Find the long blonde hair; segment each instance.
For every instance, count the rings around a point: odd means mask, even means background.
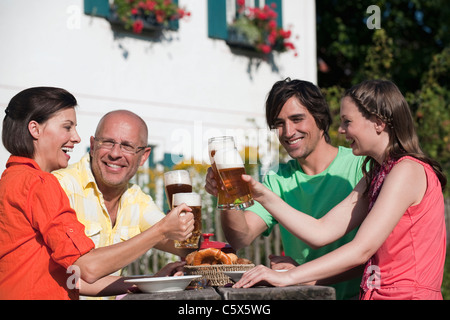
[[[368,80],[354,86],[346,91],[343,97],[350,97],[357,106],[360,112],[367,118],[375,116],[385,123],[388,127],[389,137],[389,144],[386,150],[386,159],[396,160],[404,156],[411,156],[430,165],[436,174],[441,184],[442,190],[444,190],[447,182],[446,178],[439,163],[436,161],[426,156],[420,147],[419,140],[415,128],[409,105],[398,88],[393,82],[385,80]],[[373,173],[379,164],[370,157],[367,157],[363,165],[363,171],[368,187],[373,177]],[[368,164],[369,169],[366,170]]]

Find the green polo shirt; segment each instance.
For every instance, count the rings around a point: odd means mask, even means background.
[[[292,160],[285,164],[280,164],[277,172],[269,171],[264,180],[264,185],[278,195],[293,208],[317,218],[321,218],[351,192],[362,177],[362,164],[365,158],[354,156],[350,148],[339,147],[337,156],[326,170],[316,175],[308,175],[304,173],[297,160]],[[316,250],[313,249],[293,235],[280,224],[281,236],[285,255],[291,257],[300,264],[313,260],[345,244],[353,239],[357,230],[352,231],[340,239],[328,245]],[[347,299],[358,295],[361,277],[335,284],[337,299]],[[254,212],[264,220],[268,228],[264,235],[266,236],[270,234],[274,226],[278,223],[271,214],[266,211],[260,204],[256,203],[247,210]]]

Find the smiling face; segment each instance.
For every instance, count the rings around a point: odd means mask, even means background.
[[[81,140],[76,130],[77,123],[75,109],[73,108],[68,108],[57,112],[45,122],[40,124],[35,121],[31,121],[29,124],[29,130],[35,140],[34,139],[35,148],[34,159],[43,171],[51,172],[51,171],[67,167],[70,156],[67,154],[72,151],[75,144],[79,143]]]
[[[307,109],[307,108],[302,105],[296,97],[290,97],[283,106],[279,114],[274,121],[274,127],[278,132],[279,141],[283,146],[291,157],[298,160],[304,159],[310,155],[315,149],[318,144],[323,138],[323,130],[318,129],[315,119]]]
[[[368,118],[363,115],[350,97],[344,97],[341,102],[340,114],[341,122],[338,132],[346,135],[346,140],[350,142],[350,145],[355,155],[362,155],[371,156],[379,162],[384,158],[384,153],[389,139],[388,134],[385,130],[386,125],[381,120],[374,116]]]
[[[144,164],[150,153],[151,148],[146,148],[136,153],[126,153],[121,148],[120,143],[138,147],[147,145],[147,130],[142,121],[135,115],[129,112],[123,111],[111,113],[102,119],[97,129],[95,138],[110,141],[118,143],[109,149],[102,146],[92,136],[90,142],[90,154],[92,158],[91,163],[92,170],[98,186],[104,194],[109,190],[123,190],[127,185],[129,181],[135,174],[140,166]]]

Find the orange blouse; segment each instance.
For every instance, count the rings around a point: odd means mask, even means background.
[[[0,299],[78,299],[78,290],[74,288],[74,273],[66,271],[80,256],[88,252],[94,248],[94,243],[84,234],[84,227],[77,219],[75,212],[70,206],[69,200],[57,180],[52,174],[42,171],[34,160],[22,157],[10,156],[0,180]]]

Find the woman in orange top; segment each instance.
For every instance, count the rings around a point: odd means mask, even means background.
[[[13,97],[5,111],[6,115],[3,122],[2,140],[5,147],[11,154],[0,181],[0,299],[77,299],[80,292],[87,295],[97,294],[101,291],[102,295],[114,295],[126,292],[126,284],[117,277],[105,276],[125,266],[146,252],[158,242],[168,237],[175,240],[183,240],[190,236],[194,222],[192,213],[178,215],[182,211],[191,211],[184,205],[176,208],[158,223],[139,235],[125,242],[107,247],[94,249],[94,244],[84,233],[84,226],[78,221],[66,195],[55,178],[50,172],[67,166],[70,158],[68,154],[80,140],[76,130],[76,119],[75,108],[77,101],[70,93],[63,89],[47,87],[38,87],[25,90]]]
[[[365,300],[402,299],[442,299],[441,288],[446,251],[446,235],[443,193],[447,180],[439,164],[425,155],[420,148],[409,106],[398,88],[391,81],[373,80],[364,82],[349,89],[341,101],[341,125],[339,130],[350,142],[354,154],[367,156],[362,168],[365,176],[347,198],[318,220],[293,209],[284,203],[274,194],[247,175],[243,178],[251,183],[253,195],[282,225],[291,226],[291,232],[313,247],[318,247],[331,243],[359,225],[358,232],[352,241],[328,254],[283,273],[278,273],[263,266],[259,266],[247,272],[235,286],[240,287],[249,287],[262,280],[278,286],[329,279],[364,264],[365,268],[362,280],[360,298]]]

